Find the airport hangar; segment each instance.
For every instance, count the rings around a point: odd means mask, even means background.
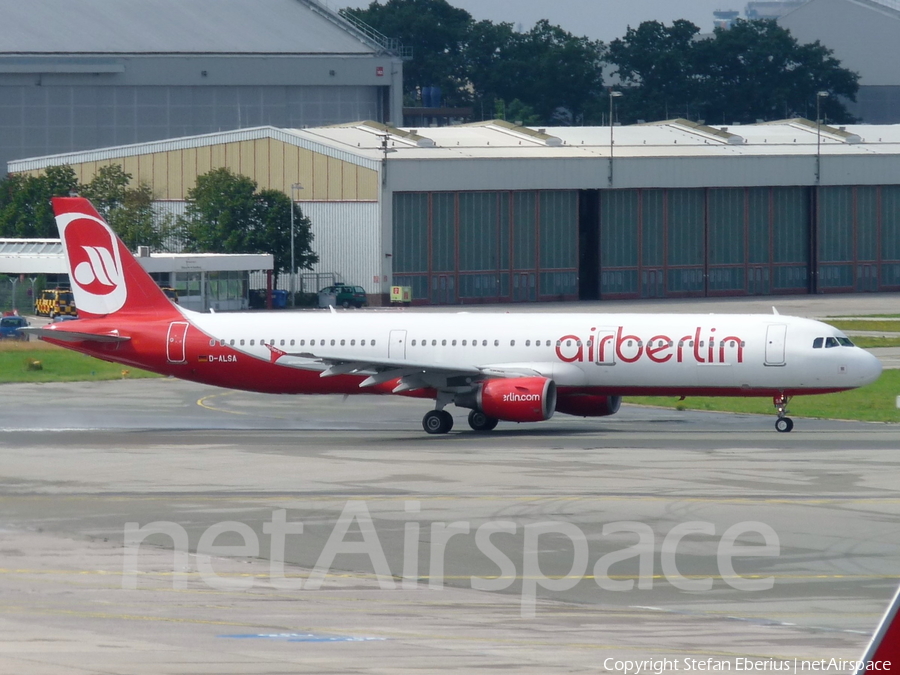
[[[1,176],[9,160],[257,126],[302,127],[365,119],[402,124],[402,71],[404,48],[361,23],[342,17],[316,0],[77,0],[0,0],[0,172]]]
[[[320,261],[314,270],[366,288],[372,304],[386,303],[391,286],[411,286],[415,304],[435,304],[795,294],[900,290],[900,127],[863,125],[835,128],[800,119],[727,127],[712,127],[678,119],[634,126],[531,128],[500,121],[427,129],[400,129],[369,121],[306,129],[258,128],[9,162],[9,172],[39,172],[51,165],[71,164],[81,181],[89,181],[101,165],[119,163],[138,180],[151,184],[161,209],[179,213],[197,175],[222,165],[293,196],[311,219]]]

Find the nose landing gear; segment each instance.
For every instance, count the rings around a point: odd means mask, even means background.
[[[775,423],[775,427],[778,432],[787,433],[792,431],[794,424],[792,419],[786,416],[788,412],[786,408],[790,398],[783,395],[773,397],[773,403],[777,410],[778,418]]]

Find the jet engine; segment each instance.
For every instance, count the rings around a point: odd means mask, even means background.
[[[551,379],[539,377],[528,377],[524,378],[493,379],[479,384],[474,392],[457,395],[455,402],[457,406],[479,411],[491,418],[515,422],[535,422],[550,419],[557,407],[556,385]]]
[[[584,417],[601,417],[615,414],[619,410],[621,403],[621,396],[611,396],[567,391],[558,394],[556,405],[556,411],[565,414]]]

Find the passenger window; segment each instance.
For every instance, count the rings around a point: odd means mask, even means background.
[[[335,341],[333,338],[330,343],[332,345],[330,346],[335,346]]]
[[[371,340],[370,343],[371,346],[375,346],[376,343],[375,340]]]
[[[346,342],[343,338],[340,342],[341,347],[342,346],[345,346]]]
[[[282,339],[280,342],[281,347],[282,346],[285,346],[285,340]]]
[[[214,339],[210,339],[209,344],[210,347],[212,347],[216,345],[216,340]]]
[[[356,345],[356,341],[354,338],[350,343],[351,346],[355,346]]]
[[[255,340],[251,339],[249,343],[251,347],[255,345]]]
[[[244,346],[245,342],[245,340],[244,339],[240,339],[240,346]]]
[[[515,346],[515,340],[511,340],[510,342],[510,346]]]
[[[494,346],[499,346],[499,340],[494,340]]]
[[[820,337],[815,339],[814,338],[813,347],[815,349],[819,349],[823,347],[824,339],[825,338]]]
[[[452,340],[451,345],[452,346],[456,346],[457,342],[456,340]]]
[[[233,339],[230,340],[230,345],[233,346],[235,345],[235,340]]]
[[[462,340],[462,346],[466,346],[467,345],[467,341],[466,340]]]
[[[839,345],[838,341],[836,338],[832,337],[828,337],[826,340],[825,345],[826,348],[831,348],[840,346]]]
[[[569,347],[572,345],[572,341],[571,340],[567,340],[566,342],[566,346]],[[629,347],[631,344],[631,342],[629,342]]]
[[[361,346],[365,346],[366,344],[366,340],[364,339],[360,341]]]
[[[525,346],[529,346],[531,345],[531,341],[530,340],[526,340],[525,345]]]
[[[411,346],[416,346],[416,341],[414,338],[411,342]]]
[[[486,346],[488,345],[488,341],[487,340],[483,340],[482,342],[482,346]]]
[[[432,341],[432,346],[437,346],[437,341],[438,340],[434,339]]]
[[[305,340],[300,340],[300,346],[305,346]],[[294,341],[292,339],[291,343],[292,347],[294,345]]]

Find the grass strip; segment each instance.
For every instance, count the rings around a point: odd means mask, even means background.
[[[813,396],[799,396],[792,399],[788,407],[791,416],[881,422],[900,422],[900,411],[896,406],[896,399],[900,392],[900,370],[886,370],[878,381],[863,388],[832,394]],[[628,403],[658,406],[681,410],[699,410],[759,414],[775,415],[775,410],[770,398],[736,398],[690,397],[683,401],[669,397],[628,397],[624,400]]]
[[[866,331],[896,333],[900,333],[900,321],[880,320],[871,319],[859,320],[843,320],[829,319],[827,323],[842,331]]]
[[[160,376],[146,371],[104,361],[46,343],[37,341],[25,342],[3,341],[0,345],[0,383],[92,381],[123,379],[136,379]]]

